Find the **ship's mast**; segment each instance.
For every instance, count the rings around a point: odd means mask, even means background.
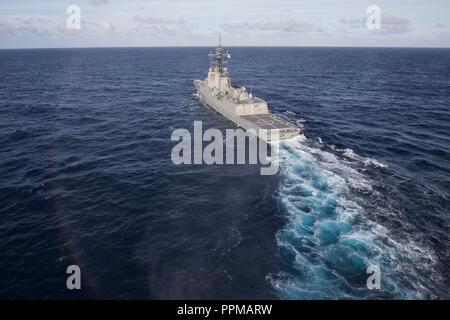
[[[216,49],[216,70],[218,71],[222,71],[223,67],[222,62],[222,48],[221,37],[221,33],[219,33],[219,41],[218,46]]]
[[[225,60],[228,56],[229,58],[229,53],[223,53],[222,50],[221,35],[219,32],[219,40],[218,45],[216,49],[216,52],[214,53],[211,52],[208,56],[210,56],[211,59],[214,58],[216,59],[214,69],[214,71],[219,71],[222,75],[222,72],[224,68],[224,64],[227,62]]]

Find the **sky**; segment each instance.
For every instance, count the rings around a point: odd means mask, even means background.
[[[69,0],[0,0],[0,48],[48,48],[71,47],[122,47],[145,46],[211,46],[216,44],[220,31],[224,46],[365,46],[388,47],[450,47],[450,0],[242,0]],[[369,15],[366,11],[371,4],[380,8],[380,28],[371,30],[366,24]],[[80,10],[80,29],[74,29],[73,11],[67,12],[69,5],[76,5]]]

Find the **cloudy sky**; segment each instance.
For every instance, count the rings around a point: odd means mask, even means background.
[[[249,45],[254,46],[398,46],[427,47],[450,47],[450,0],[243,0],[69,0],[0,0],[0,48],[84,47],[123,46],[209,46],[216,43],[217,35],[221,31],[224,45],[229,46]],[[377,5],[381,11],[381,29],[369,30],[366,25],[367,15],[366,10],[371,5]],[[77,5],[81,11],[81,30],[71,30],[66,27],[70,14],[65,13],[69,5]]]

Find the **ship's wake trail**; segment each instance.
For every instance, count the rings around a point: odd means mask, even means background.
[[[377,192],[372,189],[371,182],[362,173],[352,167],[338,156],[313,143],[309,143],[303,136],[293,140],[280,142],[280,179],[279,202],[286,219],[286,225],[277,234],[277,240],[287,271],[274,275],[270,275],[269,279],[280,294],[281,298],[289,299],[388,298],[422,298],[424,291],[414,274],[414,265],[425,260],[431,264],[434,259],[431,254],[410,241],[393,240],[387,229],[370,220],[361,204],[365,198]],[[368,266],[379,266],[381,273],[381,289],[369,290],[366,285],[367,279],[370,275],[367,271]]]

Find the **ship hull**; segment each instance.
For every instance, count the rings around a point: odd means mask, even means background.
[[[195,80],[194,83],[198,91],[199,96],[206,104],[225,117],[233,122],[240,127],[247,130],[251,129],[254,130],[258,137],[268,142],[272,141],[288,139],[292,138],[298,135],[300,130],[293,124],[282,118],[270,113],[258,114],[242,116],[236,115],[236,106],[233,102],[226,99],[217,99],[201,80]]]

